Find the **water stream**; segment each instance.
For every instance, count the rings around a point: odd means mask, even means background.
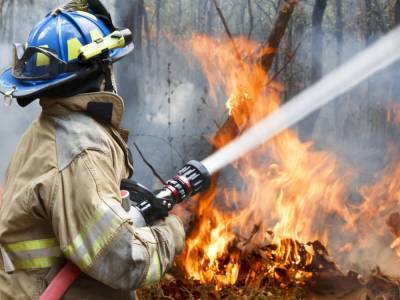
[[[345,93],[379,71],[390,65],[400,58],[400,27],[390,32],[375,43],[335,70],[328,74],[315,84],[294,97],[292,100],[245,132],[239,137],[204,160],[202,162],[212,175],[216,172],[262,144],[281,132]]]

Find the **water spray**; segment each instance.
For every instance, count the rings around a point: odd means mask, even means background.
[[[158,220],[167,216],[169,212],[175,205],[196,194],[208,188],[211,176],[226,166],[272,138],[351,89],[368,78],[391,64],[400,58],[400,26],[337,69],[327,75],[315,84],[302,92],[290,101],[246,131],[242,135],[201,162],[191,161],[184,166],[173,179],[167,181],[162,189],[154,193],[138,183],[131,181],[124,182],[121,188],[129,191],[126,197],[133,201],[133,206],[127,206],[137,227],[149,225]]]
[[[335,70],[324,77],[315,84],[302,92],[296,96],[287,103],[249,129],[240,136],[207,158],[201,162],[209,172],[213,174],[275,136],[284,130],[292,126],[338,97],[342,95],[373,75],[396,61],[400,58],[400,26],[380,39],[375,43]]]

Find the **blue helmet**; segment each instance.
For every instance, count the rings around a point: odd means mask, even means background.
[[[5,70],[0,75],[0,91],[4,94],[8,93],[18,100],[19,104],[23,106],[27,105],[37,98],[56,87],[60,87],[76,79],[80,80],[96,76],[106,71],[108,66],[129,54],[133,50],[132,35],[128,29],[120,31],[116,30],[108,13],[99,1],[89,1],[88,10],[76,10],[66,6],[49,13],[46,17],[33,28],[29,36],[26,46],[19,44],[14,44],[14,66]],[[90,2],[96,2],[95,8],[90,7]]]

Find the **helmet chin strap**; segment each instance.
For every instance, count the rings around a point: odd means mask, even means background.
[[[104,74],[105,78],[104,82],[102,86],[103,91],[109,91],[107,92],[117,93],[117,87],[116,87],[114,71],[112,65],[106,64],[101,64],[102,71]]]

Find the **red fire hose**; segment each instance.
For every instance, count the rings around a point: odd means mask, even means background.
[[[67,262],[63,268],[60,271],[54,278],[44,292],[40,297],[40,300],[56,300],[61,299],[68,289],[73,283],[76,279],[81,273],[81,270],[77,266],[70,262]]]
[[[44,292],[40,297],[40,300],[57,300],[61,299],[68,289],[75,281],[82,271],[74,264],[71,262],[69,260],[57,274],[51,282]],[[129,192],[123,190],[121,193],[121,198],[124,199],[129,198]]]

